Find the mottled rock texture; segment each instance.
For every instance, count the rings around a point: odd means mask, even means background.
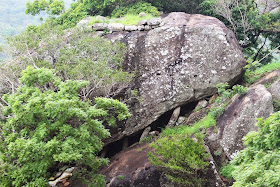
[[[279,80],[275,82],[270,86],[269,86],[268,90],[272,95],[273,99],[280,100],[280,80]]]
[[[108,143],[132,134],[146,127],[167,111],[172,110],[179,106],[186,104],[190,102],[199,100],[216,93],[216,86],[218,83],[225,82],[232,84],[238,80],[242,74],[245,60],[233,32],[228,29],[222,22],[215,18],[201,15],[192,15],[178,12],[176,13],[171,13],[162,19],[161,26],[146,32],[141,31],[127,32],[117,32],[106,36],[113,41],[120,40],[128,45],[128,51],[124,67],[128,70],[135,70],[137,75],[132,89],[139,91],[139,102],[133,102],[129,103],[132,116],[123,126],[116,131],[112,132],[112,137],[105,142]]]
[[[244,146],[242,142],[242,138],[249,132],[258,130],[256,124],[258,118],[266,118],[270,116],[273,112],[272,96],[266,89],[263,85],[257,85],[250,88],[248,92],[245,96],[234,96],[226,108],[223,114],[217,121],[216,127],[210,127],[206,136],[205,142],[209,147],[213,156],[217,155],[221,162],[226,159],[231,160],[236,154],[238,152],[244,148]]]

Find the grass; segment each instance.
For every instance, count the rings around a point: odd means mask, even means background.
[[[207,129],[211,126],[215,126],[216,125],[216,121],[212,114],[210,113],[202,119],[195,123],[191,126],[183,126],[183,125],[172,128],[167,128],[163,130],[162,135],[166,136],[181,135],[186,135],[191,136],[192,134],[196,134],[200,132],[203,129]]]
[[[139,17],[138,15],[134,15],[128,14],[121,18],[110,18],[112,19],[107,18],[106,21],[102,21],[96,17],[91,17],[91,18],[88,25],[93,25],[95,23],[120,23],[124,25],[138,25],[138,22],[142,20],[148,20],[156,17],[149,14],[145,15],[147,16]]]
[[[257,68],[257,69],[253,71],[249,71],[247,70],[245,74],[245,80],[248,84],[252,84],[253,83],[263,76],[266,73],[268,73],[278,69],[280,69],[280,61],[276,61],[278,62],[273,62],[262,66]]]
[[[122,18],[124,19],[119,19],[113,18],[111,21],[115,23],[120,23],[124,25],[138,25],[138,22],[142,20],[146,20],[150,19],[155,18],[154,16],[147,14],[146,16],[140,17],[137,15],[133,15],[130,14],[126,15]]]
[[[93,25],[95,23],[109,23],[109,19],[107,17],[106,21],[102,21],[96,17],[94,16],[95,17],[91,17],[91,18],[88,25]]]

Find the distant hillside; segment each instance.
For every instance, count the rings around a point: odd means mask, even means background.
[[[47,17],[44,15],[35,16],[27,15],[25,13],[25,9],[26,9],[25,5],[28,0],[1,0],[0,3],[0,13],[1,11],[0,18],[0,34],[3,35],[14,35],[23,31],[26,27],[27,26],[31,24],[41,24],[40,17]],[[74,1],[70,0],[65,0],[66,7],[69,7],[70,3]],[[0,43],[3,43],[3,38],[4,37],[0,36]]]

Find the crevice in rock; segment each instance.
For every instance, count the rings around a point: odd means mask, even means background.
[[[127,136],[121,139],[111,143],[105,146],[101,152],[100,151],[99,156],[105,157],[107,158],[111,158],[115,155],[128,147],[132,146],[134,144],[139,142],[142,134],[145,129],[143,129],[129,136]],[[173,112],[176,108],[173,109],[166,112],[162,115],[155,121],[151,124],[149,126],[151,127],[151,131],[157,131],[161,133],[162,129],[166,127],[173,113]],[[196,106],[198,102],[199,101],[196,101],[180,106],[181,108],[180,116],[184,116],[187,117],[193,110]]]

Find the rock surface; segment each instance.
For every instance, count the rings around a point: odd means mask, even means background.
[[[227,82],[232,84],[241,77],[245,63],[245,60],[233,32],[228,29],[222,22],[215,18],[201,15],[192,15],[178,12],[176,13],[171,13],[166,17],[162,19],[163,25],[148,32],[117,32],[105,36],[113,41],[120,40],[128,45],[128,51],[124,67],[127,71],[136,70],[139,75],[133,85],[133,89],[138,90],[141,102],[135,103],[136,102],[129,103],[132,116],[118,131],[112,133],[112,137],[104,143],[108,143],[132,134],[145,128],[160,116],[166,112],[193,101],[199,100],[216,93],[216,84],[223,82]]]
[[[275,82],[270,86],[269,86],[268,90],[272,95],[273,99],[280,100],[280,80],[279,80]]]
[[[213,156],[218,155],[222,160],[227,159],[232,160],[236,153],[245,148],[242,142],[242,138],[249,132],[258,130],[256,124],[258,118],[266,118],[270,116],[273,112],[272,96],[266,89],[263,85],[257,85],[250,88],[248,92],[245,96],[234,96],[226,108],[223,114],[217,121],[216,127],[210,127],[206,136],[205,142],[209,147]]]
[[[162,187],[164,183],[167,183],[167,180],[163,178],[163,175],[153,166],[151,164],[148,160],[147,153],[153,150],[147,144],[140,144],[133,147],[131,147],[124,151],[114,156],[110,161],[109,166],[103,169],[100,173],[106,176],[106,183],[107,181],[106,187],[115,187],[119,186],[132,187]]]
[[[173,184],[168,180],[167,180],[163,173],[160,171],[149,162],[147,155],[147,153],[154,150],[147,144],[138,144],[116,155],[111,159],[108,167],[102,169],[100,173],[106,176],[106,187],[118,187],[122,186],[129,187],[177,187]],[[208,171],[206,172],[204,177],[207,181],[204,187],[212,187],[216,186],[223,187],[224,185],[219,176],[216,169],[215,163],[213,159],[210,155],[207,161],[209,161]]]

